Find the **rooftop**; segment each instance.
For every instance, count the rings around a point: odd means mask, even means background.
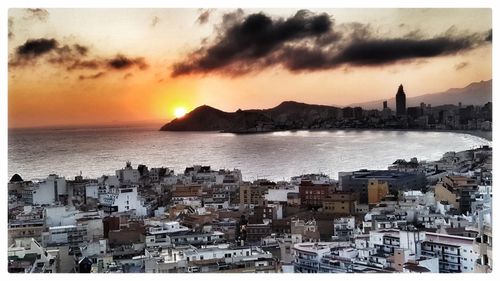
[[[395,179],[415,176],[415,174],[390,170],[369,170],[363,169],[354,172],[350,175],[347,176],[349,176],[358,179],[366,179],[370,178],[379,179]]]
[[[327,250],[329,251],[335,244],[336,243],[328,242],[324,242],[312,243],[309,242],[305,243],[300,243],[294,244],[293,248],[297,250],[313,253],[322,252]]]
[[[451,235],[426,232],[426,241],[437,243],[446,244],[457,245],[464,244],[468,244],[472,245],[474,241],[474,238],[467,237],[461,236],[457,236]]]

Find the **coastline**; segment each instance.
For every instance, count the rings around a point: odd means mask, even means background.
[[[253,134],[261,134],[278,132],[291,131],[399,131],[422,132],[445,132],[466,134],[482,138],[492,142],[492,131],[474,130],[457,130],[445,129],[447,130],[439,129],[412,129],[382,128],[331,128],[329,129],[319,128],[317,129],[299,129],[277,130],[273,130],[258,132],[231,132],[219,131],[222,133],[230,133],[238,135]]]
[[[354,128],[352,129],[341,129],[344,130],[370,130],[391,131],[401,131],[422,132],[442,132],[457,133],[466,134],[482,138],[487,140],[491,142],[492,140],[492,131],[474,130],[460,130],[444,129],[446,130],[440,129],[390,129],[376,128],[370,129]]]

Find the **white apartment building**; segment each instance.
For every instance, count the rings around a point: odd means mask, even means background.
[[[150,221],[149,223],[151,226],[146,229],[145,242],[146,247],[181,245],[204,245],[216,243],[224,239],[224,233],[219,231],[207,232],[194,232],[189,228],[181,225],[177,222],[173,221],[169,222],[158,222]]]
[[[331,250],[335,245],[335,243],[329,242],[320,242],[316,243],[298,243],[293,245],[293,253],[294,259],[293,263],[294,267],[294,272],[299,273],[319,273],[320,271],[321,260],[326,256],[331,254]]]
[[[15,243],[8,248],[8,273],[55,273],[59,272],[57,266],[56,258],[47,252],[35,239],[31,238],[30,240],[20,239],[16,239]]]
[[[58,245],[68,245],[72,249],[79,249],[79,246],[82,245],[86,238],[87,235],[85,226],[71,225],[65,225],[63,226],[56,226],[48,228],[48,232],[44,232],[42,235],[42,243],[45,247],[49,246]]]
[[[333,235],[334,235],[336,239],[344,240],[348,240],[353,236],[355,229],[355,218],[353,217],[343,217],[341,218],[335,219],[333,223],[334,225],[334,231]]]
[[[136,169],[132,168],[132,166],[130,162],[126,162],[126,167],[122,169],[116,170],[116,176],[121,184],[135,184],[139,182],[140,178],[140,173],[138,169]]]
[[[76,224],[75,216],[79,211],[73,207],[65,206],[47,206],[44,210],[45,223],[47,227]]]
[[[22,193],[23,200],[25,204],[34,205],[52,204],[59,201],[59,196],[63,195],[67,195],[66,180],[64,177],[60,177],[54,174],[50,174],[44,181],[36,182],[30,186],[26,186]]]
[[[433,233],[426,232],[426,240],[422,243],[422,256],[439,257],[439,273],[449,273],[458,272],[467,273],[474,272],[474,266],[479,256],[474,247],[474,238],[467,237]]]
[[[137,186],[129,186],[131,187],[110,188],[108,193],[101,193],[99,196],[99,201],[104,207],[105,211],[110,213],[115,212],[128,212],[134,210],[136,216],[147,216],[147,208],[143,204],[143,202],[139,196],[138,197]]]
[[[187,272],[215,272],[220,271],[245,272],[275,272],[275,267],[272,254],[257,247],[232,247],[227,244],[220,244],[220,245],[198,248],[191,246],[185,246],[159,250],[150,248],[145,250],[145,273]]]

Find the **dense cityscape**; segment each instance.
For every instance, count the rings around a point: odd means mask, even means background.
[[[169,131],[219,131],[233,133],[257,133],[287,130],[370,129],[378,129],[429,130],[437,131],[450,130],[459,130],[491,132],[492,128],[492,101],[483,103],[479,101],[474,104],[464,104],[460,101],[456,104],[447,104],[433,105],[428,103],[420,102],[419,106],[407,106],[404,88],[401,84],[397,90],[395,97],[395,111],[390,108],[387,100],[383,101],[376,107],[382,109],[370,109],[359,106],[336,107],[332,106],[308,104],[291,101],[286,101],[273,108],[262,110],[239,110],[235,112],[224,112],[206,105],[200,106],[182,118],[177,118],[164,125],[160,130]],[[487,82],[480,82],[476,85],[487,85]],[[478,91],[470,91],[470,96]],[[461,90],[468,89],[471,85]]]
[[[9,197],[9,272],[312,272],[492,272],[491,196],[492,166],[492,148],[486,146],[465,151],[445,153],[439,161],[397,160],[386,170],[363,170],[339,173],[337,181],[324,174],[310,174],[293,177],[290,181],[274,182],[262,179],[251,182],[244,181],[240,170],[213,170],[208,166],[187,167],[183,173],[177,173],[167,168],[150,168],[139,164],[136,169],[129,163],[113,175],[105,175],[96,179],[85,178],[80,175],[71,180],[52,174],[42,181],[25,181],[16,173],[8,183]]]
[[[8,272],[17,278],[29,273],[469,273],[492,273],[493,121],[491,57],[492,51],[491,9],[336,9],[314,10],[264,9],[76,9],[10,8],[8,14],[8,166]]]

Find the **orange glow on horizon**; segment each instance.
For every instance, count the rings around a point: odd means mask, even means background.
[[[284,64],[277,63],[261,69],[257,60],[255,70],[243,75],[232,76],[221,68],[172,77],[171,71],[176,62],[189,61],[189,55],[201,47],[216,44],[219,34],[217,27],[233,9],[216,9],[207,24],[195,24],[200,14],[198,9],[46,9],[50,16],[45,22],[27,19],[27,10],[12,8],[7,13],[14,24],[10,27],[15,35],[8,40],[8,59],[15,59],[18,48],[31,39],[41,38],[57,40],[60,46],[79,44],[88,48],[88,59],[105,60],[120,54],[132,59],[141,57],[150,66],[143,69],[133,64],[129,67],[114,69],[103,64],[100,69],[86,68],[69,70],[66,63],[58,63],[59,54],[54,49],[49,53],[34,57],[22,64],[8,67],[8,128],[55,126],[90,125],[148,122],[166,123],[183,116],[199,106],[207,105],[226,112],[234,112],[239,109],[265,109],[275,107],[285,100],[342,107],[356,103],[390,99],[394,96],[398,85],[402,83],[408,98],[427,94],[443,92],[451,88],[462,88],[473,82],[492,79],[492,44],[484,44],[465,52],[376,66],[364,66],[350,65],[313,71],[289,71]],[[326,13],[335,18],[335,24],[358,22],[363,25],[370,25],[388,38],[399,38],[414,30],[422,30],[424,38],[440,37],[452,26],[460,30],[478,34],[491,29],[491,9],[364,9],[313,9],[312,13]],[[259,11],[275,19],[288,18],[297,12],[294,8],[281,9],[258,9],[245,11],[246,15]],[[151,22],[153,16],[163,19],[153,26]],[[70,62],[71,58],[61,57],[62,61]]]

